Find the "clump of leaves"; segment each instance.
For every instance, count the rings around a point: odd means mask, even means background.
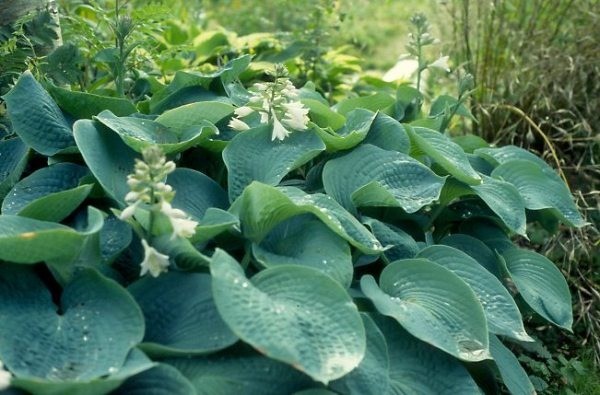
[[[253,97],[238,81],[251,62],[247,56],[233,60],[211,75],[181,72],[169,85],[157,86],[149,100],[138,109],[125,99],[52,89],[52,96],[26,71],[4,98],[16,137],[0,141],[2,201],[0,220],[0,359],[12,376],[11,386],[35,393],[129,393],[160,389],[171,394],[257,393],[276,394],[315,390],[325,393],[362,394],[411,393],[473,393],[498,390],[494,376],[514,393],[533,393],[533,385],[506,343],[531,341],[523,322],[522,309],[530,309],[541,319],[570,331],[572,323],[571,296],[561,272],[547,258],[521,246],[529,222],[559,222],[579,228],[585,225],[564,182],[542,159],[513,145],[495,149],[474,136],[453,139],[438,130],[457,112],[458,99],[435,100],[428,115],[422,114],[420,92],[402,85],[397,92],[342,100],[333,107],[309,85],[299,89],[285,84],[301,104],[294,105],[303,125],[274,140],[275,116],[262,117],[259,111],[238,111]],[[228,125],[243,112],[248,129],[238,132]],[[179,104],[194,88],[204,93]]]

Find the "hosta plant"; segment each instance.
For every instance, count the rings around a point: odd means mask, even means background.
[[[585,226],[562,179],[541,159],[515,146],[496,148],[473,136],[452,137],[442,132],[453,115],[470,116],[459,100],[446,96],[434,100],[428,114],[423,114],[421,93],[402,85],[394,96],[385,92],[340,101],[332,107],[309,84],[297,90],[281,72],[244,88],[237,77],[249,66],[249,57],[241,57],[211,75],[182,74],[137,107],[125,99],[100,96],[48,86],[49,92],[26,71],[5,98],[14,136],[0,141],[0,337],[1,383],[34,394],[295,394],[463,394],[500,392],[503,384],[513,394],[534,393],[532,385],[511,349],[514,344],[532,341],[522,318],[534,316],[569,331],[572,323],[571,301],[566,282],[552,262],[527,248],[527,224],[536,221],[550,229],[561,223],[577,227]],[[210,93],[182,106],[176,103],[194,86]]]

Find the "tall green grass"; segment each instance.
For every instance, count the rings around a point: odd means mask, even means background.
[[[576,233],[563,233],[554,238],[541,238],[540,250],[563,262],[562,269],[567,274],[576,303],[576,337],[572,339],[571,349],[579,351],[583,337],[583,347],[592,349],[595,361],[600,366],[600,282],[600,238],[597,230],[600,220],[600,0],[450,0],[445,2],[450,22],[446,28],[447,35],[452,37],[454,63],[474,76],[476,88],[472,98],[472,107],[479,121],[474,127],[476,132],[487,140],[505,144],[511,143],[538,151],[565,176],[581,207],[587,212],[588,220],[595,225]]]

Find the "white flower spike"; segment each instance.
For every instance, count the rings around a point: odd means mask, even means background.
[[[142,239],[142,244],[144,248],[144,259],[141,264],[141,269],[140,276],[144,276],[147,272],[154,277],[158,277],[161,273],[166,272],[169,265],[170,264],[168,255],[161,254],[155,249],[149,245],[145,239]]]

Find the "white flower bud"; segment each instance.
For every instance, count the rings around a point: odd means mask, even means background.
[[[242,106],[244,107],[239,107],[234,110],[234,114],[239,118],[242,118],[247,116],[253,113],[255,110],[250,107],[246,106]]]
[[[450,70],[449,63],[448,65],[449,56],[443,56],[438,59],[432,63],[427,66],[430,68],[436,68],[449,72]]]
[[[239,131],[244,131],[250,129],[250,127],[244,122],[237,118],[232,118],[228,125],[230,128]]]

